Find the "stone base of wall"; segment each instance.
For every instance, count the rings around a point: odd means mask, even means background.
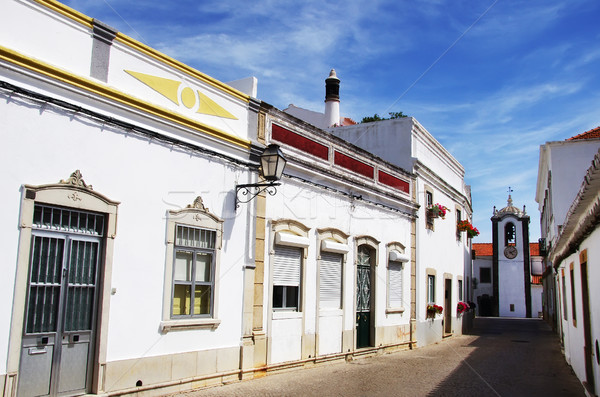
[[[220,385],[263,376],[269,373],[292,370],[335,362],[346,361],[413,348],[417,342],[410,340],[410,324],[396,326],[380,327],[375,329],[376,346],[356,350],[354,346],[354,330],[343,332],[343,352],[317,357],[311,354],[314,350],[314,338],[306,337],[303,344],[303,359],[296,361],[267,365],[255,365],[262,360],[256,360],[256,356],[265,357],[264,348],[267,344],[268,338],[258,338],[258,344],[247,343],[241,347],[236,347],[184,353],[109,362],[104,365],[103,394],[107,396],[129,395],[134,394],[140,396],[151,397]],[[1,376],[0,381],[4,384],[6,376]]]
[[[102,390],[108,395],[121,395],[137,393],[141,396],[156,396],[231,382],[239,380],[240,350],[239,346],[228,348],[175,354],[109,362],[105,364],[104,378],[102,384]]]

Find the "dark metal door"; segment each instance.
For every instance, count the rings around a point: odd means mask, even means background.
[[[445,279],[445,296],[444,303],[445,309],[444,316],[444,333],[449,335],[452,331],[452,298],[451,300],[452,294],[452,279]]]
[[[45,231],[34,231],[32,237],[27,301],[19,376],[18,396],[46,396],[83,394],[87,392],[90,384],[90,370],[94,354],[94,326],[96,315],[97,288],[100,238]]]
[[[357,348],[367,347],[371,345],[371,260],[369,250],[364,247],[360,247],[357,260],[357,288],[356,295],[357,303],[356,316]]]

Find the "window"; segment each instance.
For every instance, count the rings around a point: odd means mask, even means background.
[[[343,255],[335,253],[321,252],[321,261],[319,271],[320,280],[319,285],[319,307],[322,309],[340,309],[342,300],[342,269]]]
[[[197,197],[194,203],[181,210],[167,212],[167,247],[165,267],[165,288],[163,300],[163,318],[161,324],[161,332],[167,332],[172,329],[185,328],[216,328],[221,323],[218,319],[218,308],[219,268],[223,221],[209,212],[204,206],[201,198]]]
[[[388,307],[393,308],[399,308],[403,307],[403,264],[399,262],[390,261],[388,265]]]
[[[462,214],[460,209],[456,208],[456,220],[457,226],[462,219]],[[461,241],[462,239],[461,232],[460,232],[457,227],[456,234],[457,240]]]
[[[435,276],[433,275],[428,275],[427,292],[427,297],[428,303],[435,303]]]
[[[505,225],[505,246],[507,246],[510,244],[515,244],[516,240],[516,231],[514,223],[510,223],[510,222]]]
[[[458,280],[458,299],[459,301],[463,301],[463,280]]]
[[[282,246],[276,246],[274,254],[273,271],[273,310],[280,310],[300,311],[299,303],[301,271],[302,248]]]
[[[491,283],[491,268],[487,267],[484,267],[480,268],[480,283]]]
[[[214,294],[214,256],[216,237],[216,231],[186,226],[177,224],[176,228],[175,251],[173,270],[173,280],[172,317],[210,317],[212,314]]]
[[[430,216],[430,212],[426,209],[429,208],[433,205],[433,195],[432,191],[426,190],[425,194],[426,214],[426,229],[433,230],[434,228],[434,220],[433,216]]]

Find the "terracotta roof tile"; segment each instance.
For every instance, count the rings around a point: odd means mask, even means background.
[[[567,141],[589,139],[600,138],[600,126],[585,132],[572,137],[567,139]]]
[[[539,243],[530,243],[530,256],[538,256],[540,255],[539,250]]]
[[[493,254],[493,245],[490,243],[472,243],[472,248],[475,252],[476,256],[492,256]]]

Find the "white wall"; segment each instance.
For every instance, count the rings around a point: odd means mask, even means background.
[[[458,301],[458,276],[462,277],[463,283],[467,282],[464,274],[465,262],[470,262],[470,252],[469,243],[465,233],[461,233],[461,239],[457,241],[456,230],[456,205],[460,204],[443,190],[436,188],[436,183],[421,177],[417,181],[417,199],[421,206],[419,214],[417,233],[417,338],[419,347],[441,340],[443,332],[442,320],[445,316],[446,311],[450,310],[452,314],[452,329],[454,333],[461,333],[461,325],[457,318],[456,309]],[[435,269],[436,273],[435,293],[437,305],[444,306],[444,314],[436,316],[434,320],[426,319],[427,293],[427,268]],[[428,189],[433,189],[433,202],[443,204],[450,209],[444,220],[440,218],[434,220],[434,230],[427,230],[426,225],[426,210],[425,197],[426,185]],[[445,307],[444,297],[445,281],[445,274],[451,275],[452,281],[452,303],[450,307]],[[463,220],[467,214],[466,209],[462,208]]]
[[[579,252],[588,249],[588,260],[587,264],[591,330],[593,349],[595,354],[596,343],[600,343],[600,301],[600,292],[595,287],[600,279],[600,270],[597,265],[600,257],[600,229],[596,228],[592,234],[580,245],[579,251],[572,254],[563,260],[558,268],[559,277],[563,269],[566,279],[567,317],[566,321],[562,314],[562,300],[560,303],[561,315],[559,319],[562,325],[564,336],[564,349],[565,357],[580,380],[585,381],[586,377],[584,351],[584,330],[581,285],[581,277]],[[576,324],[573,322],[570,265],[573,262],[576,312]],[[593,362],[596,386],[600,380],[600,369],[594,355]],[[562,294],[562,283],[559,278],[559,286]]]
[[[353,144],[367,150],[386,161],[408,170],[413,169],[413,150],[411,146],[411,139],[413,123],[413,118],[405,118],[340,127],[328,129],[332,134],[340,137]]]
[[[387,294],[387,270],[386,243],[399,242],[406,247],[406,253],[410,255],[410,239],[411,221],[409,217],[357,200],[352,200],[347,196],[329,191],[303,183],[295,179],[284,178],[275,196],[267,197],[266,216],[270,220],[293,219],[310,228],[308,236],[310,241],[302,277],[304,282],[301,288],[303,298],[302,321],[298,321],[295,313],[286,315],[270,311],[269,295],[271,290],[270,275],[271,264],[265,262],[265,293],[264,297],[265,319],[268,335],[276,334],[270,355],[272,363],[283,357],[297,357],[301,334],[315,334],[317,330],[318,307],[317,296],[318,275],[317,268],[317,258],[319,253],[317,228],[336,228],[349,235],[348,242],[350,248],[343,271],[343,327],[339,331],[351,331],[355,330],[355,273],[356,249],[355,238],[359,236],[370,236],[380,241],[378,248],[374,290],[375,308],[375,327],[381,327],[410,324],[410,264],[404,266],[403,282],[404,312],[386,314]],[[265,258],[269,258],[269,253],[272,248],[268,242],[265,247]],[[286,333],[293,336],[293,342],[284,337]]]
[[[0,110],[8,139],[4,142],[0,165],[3,169],[8,170],[0,199],[4,208],[0,242],[7,263],[13,263],[8,277],[2,279],[0,289],[4,302],[12,302],[14,267],[19,233],[18,224],[21,184],[39,184],[54,183],[67,178],[75,169],[80,169],[86,182],[93,185],[95,191],[120,202],[114,253],[112,285],[117,291],[111,298],[107,360],[114,360],[239,345],[243,289],[242,268],[248,262],[247,225],[244,215],[234,216],[231,193],[237,175],[247,175],[247,171],[215,158],[177,151],[141,136],[136,136],[89,119],[50,108],[41,109],[36,105],[26,106],[14,98],[8,102],[4,96]],[[225,220],[220,272],[219,318],[223,321],[216,331],[200,330],[159,334],[159,326],[162,315],[162,300],[164,287],[166,211],[185,207],[200,194],[209,210]],[[0,327],[0,340],[7,340],[10,323],[4,321]],[[6,318],[10,318],[11,304],[1,306]],[[6,342],[1,347],[5,356]]]
[[[243,213],[234,213],[233,193],[236,183],[252,182],[255,173],[229,160],[192,151],[131,131],[77,111],[67,111],[39,100],[32,100],[4,90],[0,95],[0,118],[2,122],[2,153],[0,165],[4,171],[1,200],[4,210],[0,216],[0,241],[7,272],[0,282],[0,297],[5,304],[0,307],[1,317],[9,320],[15,286],[15,269],[19,237],[19,214],[22,184],[38,185],[59,182],[78,169],[97,192],[119,202],[111,286],[117,290],[111,299],[108,327],[107,361],[216,348],[239,346],[242,314],[243,266],[252,262],[248,217]],[[88,17],[82,16],[79,22],[32,1],[4,1],[0,20],[0,38],[10,54],[0,67],[0,80],[76,106],[148,129],[162,136],[194,144],[244,163],[248,157],[248,148],[241,142],[254,136],[256,129],[245,96],[199,73],[161,61],[160,54],[148,55],[117,41],[112,44],[108,84],[90,77],[92,38]],[[160,333],[165,277],[166,213],[192,203],[196,196],[201,196],[210,212],[225,220],[219,279],[219,327],[215,330],[194,330]],[[130,69],[179,80],[210,97],[235,116],[237,120],[200,114],[171,102],[125,72]],[[5,372],[10,320],[0,323],[0,373]],[[31,59],[25,66],[13,60],[21,56]],[[53,73],[67,72],[63,81],[54,80]],[[39,74],[32,68],[43,64],[44,74]],[[221,139],[220,131],[233,140]],[[28,29],[22,30],[23,21],[27,21]]]

